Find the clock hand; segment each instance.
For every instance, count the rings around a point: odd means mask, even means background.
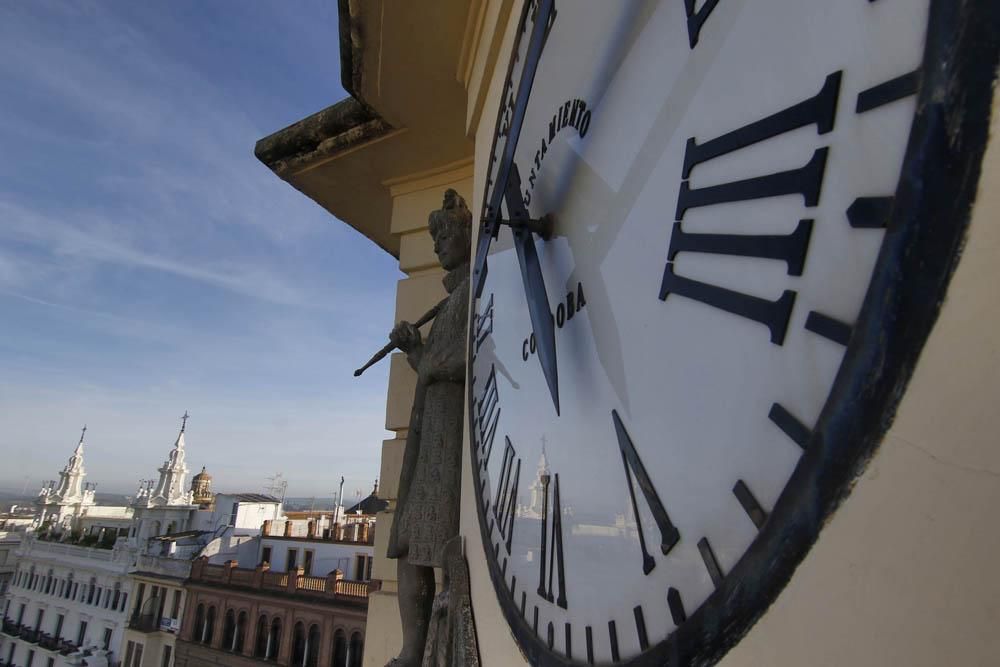
[[[478,240],[472,280],[474,298],[480,298],[488,269],[487,258],[489,246],[499,229],[501,204],[505,197],[514,155],[518,142],[532,85],[546,37],[547,28],[554,9],[554,0],[540,0],[518,85],[517,94],[504,148],[486,213]]]
[[[553,317],[551,312],[533,236],[527,225],[529,214],[523,202],[521,191],[521,183],[516,163],[511,162],[510,175],[507,185],[506,194],[507,208],[511,216],[511,226],[527,300],[532,328],[537,343],[537,354],[558,416],[560,411],[556,352]]]

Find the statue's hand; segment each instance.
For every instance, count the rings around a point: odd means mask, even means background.
[[[414,351],[422,345],[421,335],[419,329],[411,323],[404,321],[400,321],[394,328],[389,336],[390,341],[398,348],[402,351],[409,354]]]

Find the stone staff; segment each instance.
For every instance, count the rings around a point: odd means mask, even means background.
[[[354,377],[360,376],[365,370],[379,361],[392,351],[398,347],[395,343],[390,342],[373,355],[367,363],[358,369],[354,371]],[[417,329],[427,323],[434,318],[447,300],[447,297],[436,305],[419,319],[414,325]]]

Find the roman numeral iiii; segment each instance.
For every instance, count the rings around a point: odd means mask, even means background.
[[[760,323],[768,327],[772,344],[783,344],[796,294],[789,289],[773,301],[679,276],[674,272],[674,259],[679,252],[711,253],[785,261],[789,275],[802,275],[813,224],[813,220],[801,220],[793,233],[782,235],[703,234],[685,232],[681,224],[688,210],[720,204],[789,195],[801,195],[806,207],[815,207],[819,203],[828,152],[826,147],[816,149],[809,160],[801,168],[700,188],[692,188],[688,179],[698,165],[803,127],[815,125],[820,136],[833,130],[842,73],[836,72],[827,77],[819,93],[812,97],[719,137],[702,143],[691,137],[687,143],[673,231],[659,296],[664,302],[670,294],[676,294]]]

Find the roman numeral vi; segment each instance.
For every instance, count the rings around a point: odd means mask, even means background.
[[[679,531],[672,523],[635,448],[629,435],[617,412],[613,410],[612,416],[620,450],[633,511],[635,517],[643,560],[643,572],[648,575],[655,568],[655,562],[647,549],[632,478],[634,474],[637,483],[650,509],[661,535],[660,551],[666,556],[680,539]]]
[[[562,516],[558,473],[554,477],[553,499],[551,508],[552,524],[551,545],[549,545],[548,522],[550,512],[549,505],[549,493],[552,476],[544,473],[540,479],[543,489],[543,503],[541,533],[541,550],[538,595],[550,602],[554,601],[561,608],[567,608],[561,514]],[[553,579],[554,569],[558,579],[558,597],[553,596]]]

